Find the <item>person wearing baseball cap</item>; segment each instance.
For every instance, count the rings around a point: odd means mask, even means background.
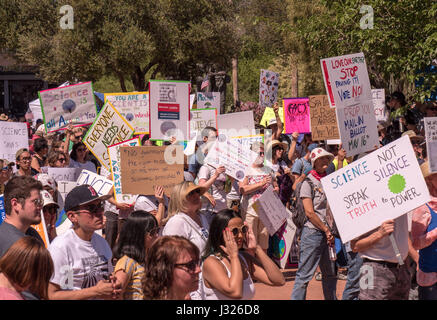
[[[310,156],[311,163],[313,168],[302,183],[299,196],[302,200],[307,220],[302,230],[300,248],[301,248],[295,282],[291,298],[294,300],[304,300],[306,296],[307,287],[310,281],[313,277],[318,265],[322,273],[322,279],[323,291],[325,300],[336,300],[336,292],[337,276],[334,262],[329,259],[329,247],[334,246],[335,239],[330,229],[327,224],[327,198],[323,190],[321,182],[321,178],[327,175],[326,170],[334,158],[333,154],[328,152],[322,148],[318,147],[311,151]]]
[[[309,172],[312,168],[311,162],[310,159],[310,155],[313,150],[318,147],[318,143],[311,143],[305,147],[306,153],[302,158],[296,159],[293,165],[291,170],[294,180],[293,187],[292,187],[294,191],[298,183],[303,181],[304,177],[301,176],[306,172]]]
[[[115,279],[112,275],[113,268],[112,261],[112,252],[106,240],[95,232],[95,231],[103,228],[103,216],[104,210],[103,201],[111,197],[110,195],[99,196],[94,188],[89,185],[80,185],[71,190],[67,195],[65,201],[65,211],[73,226],[69,230],[55,238],[48,248],[52,257],[56,269],[49,285],[49,298],[57,300],[116,299],[117,295],[121,292],[119,283],[115,283]]]
[[[54,201],[52,195],[46,190],[41,190],[40,192],[43,202],[42,212],[44,217],[44,223],[45,221],[48,236],[50,243],[57,236],[55,224],[57,220],[57,210],[59,209],[59,205]]]

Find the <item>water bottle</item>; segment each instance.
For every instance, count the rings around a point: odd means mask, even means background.
[[[333,246],[329,245],[328,247],[329,253],[329,257],[331,261],[336,261],[337,257],[335,246]]]

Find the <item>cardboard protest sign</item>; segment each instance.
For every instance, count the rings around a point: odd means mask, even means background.
[[[413,149],[408,136],[405,136],[365,156],[321,179],[323,189],[326,195],[343,243],[347,242],[380,226],[384,221],[396,218],[430,201],[430,196]]]
[[[430,172],[437,172],[437,117],[424,117],[425,131],[426,144],[427,152],[427,156],[429,163],[429,168]]]
[[[259,103],[261,106],[270,107],[274,105],[277,100],[279,81],[279,74],[268,70],[261,69],[260,76],[259,99]]]
[[[134,138],[108,147],[108,152],[110,160],[112,178],[114,185],[113,187],[114,191],[114,197],[117,202],[122,203],[132,204],[135,202],[137,195],[123,194],[122,191],[121,175],[122,175],[121,171],[120,154],[119,148],[122,146],[140,146],[140,142],[138,138]]]
[[[260,125],[267,127],[270,120],[276,118],[273,108],[269,107],[266,107],[264,111],[263,115],[260,122]],[[279,107],[278,114],[280,118],[282,123],[284,123],[284,112],[283,107]],[[285,133],[285,125],[284,128],[283,133]]]
[[[172,136],[176,137],[178,141],[184,141],[189,140],[189,117],[190,91],[191,87],[190,82],[182,81],[166,81],[162,80],[158,81],[151,80],[149,84],[150,104],[150,129],[151,139],[169,140]]]
[[[180,145],[172,145],[163,147],[151,146],[120,147],[121,172],[123,173],[121,178],[123,194],[133,194],[154,195],[154,186],[163,186],[165,193],[169,195],[173,187],[184,180],[183,167],[184,160],[183,155],[183,147]]]
[[[310,117],[309,98],[305,97],[305,98],[283,98],[284,117],[285,133],[290,134],[294,132],[305,133],[310,133]]]
[[[220,112],[220,92],[198,92],[197,95],[197,109],[201,109],[210,108],[216,109],[219,114]]]
[[[91,81],[52,89],[38,91],[46,132],[53,132],[65,128],[71,123],[74,125],[87,125],[92,123],[96,117],[97,111],[93,88]]]
[[[67,167],[63,168],[49,167],[47,169],[47,174],[56,181],[69,181],[76,182],[83,169],[79,168],[73,168]]]
[[[50,243],[48,236],[48,234],[44,217],[44,215],[41,211],[41,222],[38,224],[31,225],[32,228],[36,230],[43,241],[46,248],[48,248],[48,246]]]
[[[328,99],[326,95],[317,95],[315,96],[309,96],[309,102],[311,126],[312,140],[315,141],[338,139],[340,138],[339,132],[338,130],[336,114],[334,109],[330,108]]]
[[[217,114],[217,125],[219,133],[225,134],[228,136],[244,136],[254,134],[255,126],[254,122],[253,111],[252,110],[248,111],[223,114]]]
[[[246,175],[247,170],[255,160],[257,156],[257,154],[248,148],[244,146],[242,139],[232,139],[223,134],[219,134],[218,138],[214,143],[204,161],[212,166],[216,168],[222,165],[226,167],[226,174],[240,181],[242,181]]]
[[[282,203],[278,196],[274,191],[272,186],[270,185],[257,200],[253,203],[252,207],[257,213],[262,222],[271,236],[276,233],[281,226],[286,222],[288,214],[285,207]]]
[[[5,159],[11,162],[16,162],[15,155],[18,150],[22,148],[29,148],[28,140],[29,141],[28,135],[27,124],[23,123],[0,121],[0,159]]]
[[[372,100],[372,96],[371,89],[365,58],[363,53],[359,53],[323,59],[320,60],[324,82],[329,101],[331,108],[342,108],[355,105],[361,103]]]
[[[377,146],[379,146],[379,142],[376,119],[372,102],[371,100],[367,103],[335,110],[336,112],[342,145],[346,152],[347,156],[352,156],[372,150]]]
[[[104,93],[104,101],[109,100],[112,104],[120,113],[130,124],[134,129],[136,134],[149,134],[149,92],[131,92],[129,93]]]
[[[371,89],[373,103],[375,115],[377,122],[384,122],[388,121],[389,117],[389,113],[386,107],[385,102],[385,89]]]
[[[82,185],[91,185],[95,190],[99,196],[101,196],[109,194],[109,193],[113,187],[113,181],[109,180],[102,176],[90,171],[86,170],[82,170],[81,174],[80,175],[77,180],[77,186]]]
[[[132,126],[128,122],[112,105],[109,101],[106,101],[96,119],[87,132],[83,140],[84,143],[88,148],[96,157],[102,165],[106,167],[107,170],[110,170],[109,155],[108,157],[107,148],[111,145],[124,141],[132,137],[134,130]]]

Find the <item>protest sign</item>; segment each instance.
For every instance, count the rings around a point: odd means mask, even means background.
[[[292,251],[293,245],[294,240],[297,229],[292,220],[292,213],[286,208],[287,214],[287,220],[271,238],[272,244],[269,248],[271,255],[272,259],[279,264],[281,268],[285,268],[289,260],[290,252]]]
[[[219,114],[220,112],[220,92],[198,92],[197,95],[197,109],[212,108],[216,109]]]
[[[65,128],[71,123],[74,125],[87,125],[92,123],[96,117],[97,111],[93,88],[91,81],[52,89],[38,91],[46,132],[53,132]]]
[[[29,148],[28,140],[29,141],[28,135],[27,124],[23,123],[0,121],[0,136],[1,140],[0,145],[0,159],[5,159],[11,162],[15,162],[16,160],[15,155],[18,150],[22,148]]]
[[[343,244],[380,226],[384,221],[396,218],[430,201],[430,196],[408,136],[404,136],[389,144],[365,156],[321,179],[323,189],[326,195]]]
[[[389,113],[385,105],[385,89],[371,89],[372,96],[372,100],[374,108],[376,120],[378,122],[384,122],[388,121],[389,117]]]
[[[83,140],[84,143],[88,148],[96,157],[103,166],[108,170],[110,170],[109,156],[108,157],[107,148],[111,145],[127,140],[133,135],[134,130],[124,117],[115,109],[109,101],[106,101],[96,119],[87,132]]]
[[[82,169],[80,168],[71,168],[67,167],[63,168],[52,167],[48,167],[47,174],[56,181],[69,181],[76,182],[78,178],[82,171]]]
[[[194,94],[190,94],[190,111],[193,107],[194,102],[196,95]]]
[[[272,185],[270,185],[257,200],[253,203],[252,207],[257,213],[263,224],[271,236],[276,233],[277,230],[283,226],[287,219],[288,214],[285,207],[282,203],[278,196],[274,191]]]
[[[113,181],[109,180],[102,176],[90,171],[84,169],[81,173],[77,180],[77,186],[84,185],[91,185],[95,190],[99,196],[101,196],[109,194],[109,193],[113,187]]]
[[[2,195],[4,194],[0,195],[0,226],[5,219],[5,215],[4,200],[4,195]]]
[[[31,225],[32,228],[36,230],[43,241],[46,248],[48,248],[48,246],[50,243],[48,236],[48,234],[44,217],[44,214],[41,213],[41,222],[38,224]]]
[[[112,104],[119,112],[130,124],[134,129],[136,134],[149,134],[149,92],[131,92],[129,93],[104,93],[104,101],[109,100]]]
[[[207,127],[212,127],[217,129],[217,109],[207,108],[209,109],[194,109],[190,110],[190,130],[191,138],[193,138],[195,133],[200,132]]]
[[[163,147],[151,146],[120,147],[121,172],[122,172],[121,182],[123,194],[131,194],[154,195],[154,186],[162,186],[166,194],[169,195],[173,187],[184,180],[183,167],[184,160],[183,155],[183,146],[179,145],[172,145]]]
[[[261,106],[270,107],[274,105],[277,100],[279,80],[279,74],[268,70],[261,69],[260,75],[259,98],[259,103]]]
[[[255,126],[254,122],[253,111],[249,110],[251,111],[237,112],[225,114],[217,114],[217,127],[219,132],[227,135],[228,136],[244,136],[254,134]]]
[[[340,109],[336,108],[336,112],[342,145],[346,152],[347,156],[352,156],[372,150],[377,146],[379,146],[379,142],[376,119],[372,102],[371,100],[367,103]]]
[[[264,111],[263,115],[259,124],[267,128],[269,120],[277,118],[276,117],[273,108],[269,107],[266,107]],[[278,112],[278,114],[280,118],[282,123],[284,123],[284,114],[283,107],[279,107]],[[285,133],[285,125],[284,128],[283,133]]]
[[[305,97],[305,98],[283,98],[284,117],[285,133],[290,134],[294,132],[305,133],[310,133],[310,117],[309,98]]]
[[[429,163],[429,168],[430,172],[437,172],[437,117],[424,117],[425,131],[426,144],[427,152],[427,156]]]
[[[66,195],[75,187],[77,186],[77,179],[73,181],[62,181],[58,180],[57,182],[58,198],[57,204],[58,203],[60,207],[60,211],[64,206],[65,200]]]
[[[136,195],[124,194],[122,192],[121,174],[120,159],[120,153],[119,148],[122,146],[140,146],[140,141],[138,138],[134,138],[108,147],[108,152],[110,160],[111,168],[112,179],[114,184],[113,188],[114,190],[114,197],[117,202],[121,203],[134,204],[136,197]]]
[[[363,53],[353,54],[323,59],[320,60],[326,90],[331,108],[342,108],[373,100],[372,97],[371,89],[365,58]]]
[[[209,164],[216,168],[223,165],[226,169],[226,174],[240,181],[242,181],[246,175],[246,170],[250,167],[258,155],[244,145],[243,139],[232,139],[223,134],[219,134],[218,138],[213,145],[205,159],[205,163]]]
[[[168,140],[172,137],[176,137],[177,141],[184,141],[189,140],[189,119],[190,89],[191,87],[190,82],[182,81],[170,81],[158,80],[160,81],[151,80],[149,84],[150,104],[150,131],[151,139],[155,139]]]
[[[312,140],[316,141],[338,139],[340,138],[337,122],[336,114],[334,109],[330,108],[327,96],[325,95],[318,95],[314,96],[309,96],[310,120],[311,126]]]

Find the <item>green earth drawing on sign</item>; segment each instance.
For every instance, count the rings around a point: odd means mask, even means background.
[[[403,176],[399,174],[394,174],[396,175],[391,176],[388,182],[388,187],[391,192],[397,194],[401,192],[405,189],[406,183],[406,182]]]

